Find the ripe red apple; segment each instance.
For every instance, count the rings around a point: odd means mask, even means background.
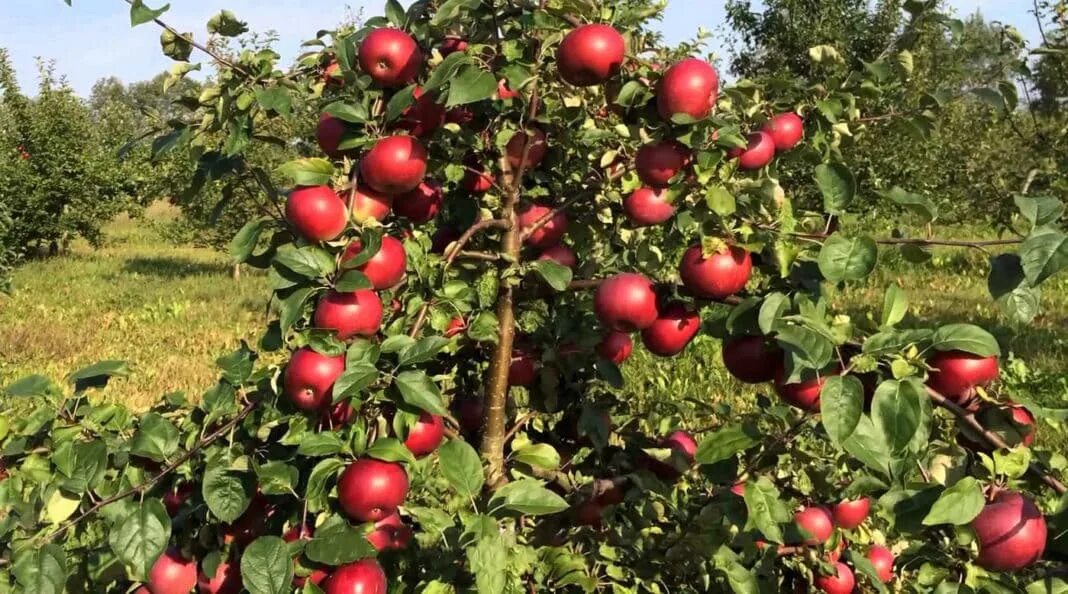
[[[314,327],[333,330],[339,339],[346,340],[355,336],[372,337],[379,331],[383,316],[383,307],[378,294],[371,290],[358,290],[354,292],[343,293],[335,291],[328,291],[319,302],[314,313]]]
[[[508,374],[509,385],[514,386],[528,386],[536,380],[537,376],[535,358],[528,352],[522,349],[517,348],[513,352]]]
[[[506,145],[505,152],[509,166],[514,170],[518,170],[523,159],[524,151],[526,151],[525,169],[529,170],[538,166],[545,157],[547,150],[547,141],[545,133],[538,127],[529,127],[526,132],[518,130],[510,139]]]
[[[568,219],[563,211],[557,213],[546,223],[529,235],[526,239],[526,243],[534,248],[546,249],[558,244],[567,229]],[[553,210],[548,207],[535,204],[529,204],[518,209],[518,223],[521,229],[532,227],[543,217],[549,214]]]
[[[851,569],[845,564],[841,562],[835,562],[834,565],[836,571],[836,575],[821,575],[816,578],[816,584],[821,590],[827,594],[850,594],[854,591],[855,585],[855,578]]]
[[[987,504],[971,524],[979,544],[978,565],[992,571],[1014,571],[1027,567],[1041,558],[1045,548],[1047,533],[1046,521],[1041,512],[1029,498],[1017,492],[1005,490],[1000,492]]]
[[[744,497],[746,482],[739,480],[733,484],[730,488],[730,492],[735,495],[739,497]]]
[[[309,347],[302,347],[294,352],[286,366],[283,376],[283,386],[285,395],[298,409],[309,412],[316,411],[332,401],[332,386],[344,371],[345,359],[343,355],[335,356],[322,355]]]
[[[826,508],[817,506],[805,508],[795,514],[794,520],[801,533],[805,537],[804,543],[810,546],[815,546],[823,544],[831,538],[834,528],[832,515]]]
[[[344,82],[340,64],[338,63],[336,59],[333,59],[323,68],[322,79],[325,84],[329,86],[341,86]]]
[[[424,181],[427,165],[427,153],[421,142],[413,136],[397,135],[382,138],[360,159],[360,177],[372,188],[383,193],[393,195],[402,194],[415,189]]]
[[[332,158],[336,159],[341,157],[349,151],[341,151],[339,147],[347,128],[346,122],[327,113],[322,113],[317,126],[316,136],[318,144],[323,153]]]
[[[601,527],[603,512],[603,507],[594,499],[588,499],[573,507],[572,512],[575,523],[580,526],[587,526],[597,528]]]
[[[445,117],[445,122],[456,124],[462,127],[471,123],[475,118],[475,113],[469,108],[465,106],[458,106],[447,110]]]
[[[309,540],[314,534],[314,529],[312,525],[306,524],[294,526],[284,533],[282,538],[286,543],[294,542],[298,540]],[[303,587],[307,580],[317,585],[321,584],[328,575],[324,569],[317,567],[310,567],[310,574],[306,576],[294,576],[293,583],[294,587]],[[293,557],[294,564],[298,563],[299,557]]]
[[[624,501],[627,490],[625,484],[614,483],[615,484],[595,497],[595,501],[602,506],[618,505]]]
[[[463,164],[465,168],[465,173],[461,183],[462,188],[470,193],[481,194],[487,192],[492,188],[495,182],[495,178],[474,155],[468,155],[463,160]]]
[[[161,555],[150,570],[146,584],[152,594],[187,594],[196,586],[198,574],[197,565],[194,560],[185,559],[179,550],[171,547]]]
[[[590,24],[577,27],[565,36],[559,47],[557,54],[557,64],[561,77],[570,84],[577,86],[591,86],[601,84],[619,73],[625,54],[625,42],[623,36],[611,26],[603,24]]]
[[[673,432],[659,442],[658,447],[672,450],[672,461],[682,457],[690,466],[694,462],[697,448],[697,443],[688,431],[679,430]],[[657,460],[649,456],[644,465],[662,480],[673,481],[679,478],[683,473],[671,462]]]
[[[715,252],[706,256],[701,244],[695,244],[684,253],[679,269],[683,284],[698,297],[712,299],[724,299],[744,289],[750,277],[752,269],[752,260],[749,252],[733,245],[723,252]]]
[[[400,87],[414,81],[423,65],[423,54],[413,38],[403,31],[393,28],[379,28],[368,33],[359,46],[358,58],[361,69],[382,87]]]
[[[930,358],[927,363],[933,370],[928,373],[927,386],[959,404],[965,404],[974,397],[976,387],[985,386],[997,379],[999,374],[998,361],[996,357],[984,357],[961,351],[941,351]]]
[[[197,585],[199,594],[238,594],[242,591],[243,583],[240,571],[240,564],[239,559],[233,563],[225,561],[220,562],[213,577],[209,578],[204,572],[203,568],[199,571]]]
[[[417,224],[425,223],[437,216],[443,202],[444,196],[442,187],[439,183],[432,181],[427,181],[422,183],[414,190],[398,196],[393,201],[393,209],[396,214],[406,218]]]
[[[394,200],[392,196],[378,192],[365,184],[360,184],[352,194],[351,217],[354,223],[361,225],[369,221],[383,221],[390,213]]]
[[[484,416],[484,403],[482,399],[477,397],[460,397],[453,401],[451,407],[462,431],[466,434],[472,435],[477,433],[481,430]]]
[[[597,354],[601,357],[619,365],[631,356],[633,348],[633,342],[631,336],[625,332],[612,331],[605,335],[601,342],[597,345]]]
[[[165,493],[162,500],[169,516],[173,518],[177,515],[181,508],[192,495],[194,491],[194,485],[190,482],[183,482]],[[0,481],[6,476],[2,460],[0,460]]]
[[[656,225],[666,222],[675,214],[675,206],[667,200],[669,193],[664,189],[657,189],[642,187],[631,193],[623,202],[624,211],[632,223],[639,227]]]
[[[1028,447],[1033,444],[1035,437],[1035,426],[1036,422],[1035,418],[1027,409],[1020,405],[1011,405],[1011,416],[1014,422],[1024,426],[1026,429],[1015,431],[1019,436],[1019,443]]]
[[[290,192],[286,203],[285,214],[287,220],[299,234],[310,241],[331,241],[342,233],[347,225],[345,204],[329,186],[300,186]]]
[[[403,130],[415,137],[423,138],[430,135],[444,125],[446,118],[446,112],[445,107],[437,102],[434,96],[423,91],[422,87],[416,87],[413,91],[414,102],[401,113],[399,118],[390,128]]]
[[[458,316],[451,319],[445,331],[444,336],[447,338],[452,338],[463,334],[466,332],[467,324],[463,317]]]
[[[355,416],[356,412],[352,407],[349,400],[342,400],[331,405],[328,403],[322,410],[320,416],[320,426],[326,428],[337,430],[349,424]]]
[[[609,329],[621,332],[631,332],[644,329],[652,325],[657,320],[657,298],[652,282],[643,275],[635,273],[620,273],[605,280],[600,284],[595,294],[594,309],[597,318]]]
[[[689,310],[682,302],[672,302],[659,309],[658,316],[654,323],[641,331],[642,342],[651,353],[664,357],[674,356],[680,353],[692,340],[700,329],[701,325],[700,317],[697,312]]]
[[[342,508],[349,517],[360,522],[378,521],[394,513],[403,502],[407,494],[409,484],[406,472],[400,464],[369,458],[361,458],[349,465],[339,478],[337,486],[339,499]]]
[[[439,52],[444,58],[455,52],[462,52],[467,50],[468,43],[465,39],[455,36],[446,36],[439,48]]]
[[[334,570],[325,583],[324,594],[386,594],[388,587],[386,575],[377,561],[371,557],[359,561],[343,565]]]
[[[366,537],[377,551],[392,550],[400,550],[406,548],[412,536],[412,530],[404,524],[400,514],[395,512],[393,514],[375,523],[374,528]]]
[[[782,352],[776,347],[769,344],[765,337],[759,336],[737,336],[724,341],[722,351],[722,358],[725,366],[730,374],[744,383],[756,384],[773,381],[776,369],[782,366]]]
[[[577,258],[573,250],[569,247],[563,244],[558,244],[542,251],[537,260],[551,260],[563,266],[573,269],[578,265]]]
[[[784,366],[780,365],[776,371],[775,384],[776,391],[785,402],[806,411],[815,412],[820,409],[820,395],[829,373],[837,374],[839,370],[836,368],[827,373],[814,374],[807,371],[800,382],[787,384]]]
[[[500,100],[507,100],[517,98],[521,95],[519,93],[510,89],[505,78],[503,78],[498,81],[497,90],[497,95]]]
[[[638,176],[643,184],[656,188],[663,188],[668,186],[671,179],[680,173],[689,164],[691,157],[691,152],[686,146],[674,140],[665,140],[646,144],[639,148],[635,157],[635,165]]]
[[[777,115],[766,123],[762,130],[771,136],[777,151],[787,151],[795,147],[802,140],[804,133],[803,121],[798,114],[790,112]]]
[[[675,114],[684,114],[696,119],[702,119],[709,115],[716,104],[718,93],[718,76],[716,71],[708,62],[695,58],[687,58],[673,65],[666,71],[659,84],[657,92],[657,107],[662,118],[670,121]]]
[[[392,236],[384,235],[381,240],[380,248],[370,259],[355,268],[363,273],[370,280],[375,290],[383,290],[391,288],[399,284],[404,277],[407,264],[407,257],[402,243]],[[347,247],[343,255],[342,264],[343,269],[352,269],[344,263],[359,254],[362,249],[362,244],[360,240],[354,240]]]
[[[893,578],[893,567],[895,558],[892,552],[885,547],[878,545],[872,545],[867,554],[867,558],[873,566],[880,581],[884,583],[889,583]]]
[[[409,430],[408,437],[403,444],[418,458],[424,457],[435,451],[443,441],[445,428],[443,418],[424,411],[420,415],[417,421]]]
[[[744,170],[757,170],[763,168],[771,162],[775,154],[775,142],[771,135],[766,132],[761,131],[750,134],[748,138],[748,144],[746,148],[733,148],[728,153],[728,157],[739,159],[739,167]]]
[[[868,516],[870,509],[870,499],[866,497],[862,497],[854,500],[844,500],[836,504],[832,508],[832,513],[835,524],[841,528],[852,530],[861,524]]]

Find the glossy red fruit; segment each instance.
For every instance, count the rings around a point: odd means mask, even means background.
[[[424,92],[421,87],[416,87],[412,94],[414,102],[403,111],[393,127],[395,129],[403,130],[416,137],[422,138],[430,135],[444,125],[446,118],[446,111],[444,105],[438,103],[435,97],[431,94]]]
[[[834,527],[832,515],[825,507],[808,507],[795,514],[794,520],[802,535],[805,539],[804,543],[811,546],[821,545],[829,540],[833,533]]]
[[[799,144],[804,135],[804,127],[802,119],[795,112],[779,114],[775,116],[764,125],[763,131],[769,134],[773,141],[776,151],[787,151]]]
[[[452,123],[461,126],[465,126],[471,123],[475,118],[475,114],[470,108],[463,106],[458,106],[450,109],[446,112],[445,121],[448,123]]]
[[[377,561],[373,557],[355,562],[343,565],[335,569],[326,582],[324,590],[325,594],[387,594],[388,587],[386,575]]]
[[[1042,513],[1028,497],[1019,493],[1005,490],[1000,492],[987,504],[971,524],[979,544],[978,565],[992,571],[1015,571],[1029,566],[1040,559],[1044,551],[1047,537],[1047,525]]]
[[[568,219],[565,213],[561,211],[552,216],[550,220],[532,233],[525,240],[527,244],[535,248],[546,249],[558,244],[568,228]],[[548,207],[535,204],[529,204],[518,209],[518,223],[521,229],[526,229],[532,227],[543,217],[549,214],[553,210]]]
[[[394,200],[392,196],[378,192],[365,184],[360,184],[352,194],[351,217],[354,223],[361,225],[369,221],[383,221],[390,213]]]
[[[639,227],[656,225],[666,222],[675,214],[675,206],[667,200],[669,194],[667,190],[643,187],[636,190],[624,199],[623,206],[625,212],[632,224]]]
[[[181,508],[192,495],[194,491],[193,483],[189,482],[185,482],[167,491],[163,496],[162,501],[169,516],[173,518],[177,515]],[[0,461],[0,481],[6,476],[2,461]]]
[[[1024,426],[1024,430],[1017,430],[1016,433],[1019,437],[1019,442],[1028,447],[1033,444],[1035,437],[1035,418],[1025,407],[1018,405],[1011,406],[1011,415],[1014,422]]]
[[[157,560],[150,570],[146,584],[151,594],[188,594],[196,586],[198,575],[197,565],[195,561],[184,558],[179,550],[175,548],[168,548]]]
[[[672,302],[660,308],[657,319],[648,327],[641,331],[642,341],[647,350],[656,355],[664,357],[674,356],[682,352],[697,334],[701,326],[700,316],[680,302]]]
[[[684,114],[695,119],[702,119],[711,113],[717,101],[719,79],[716,71],[708,62],[695,58],[687,58],[670,67],[660,81],[657,92],[657,103],[658,111],[662,118],[670,121],[675,114]]]
[[[369,32],[360,44],[358,59],[361,70],[370,76],[379,85],[385,87],[401,87],[411,82],[418,76],[423,64],[423,54],[413,38],[403,31],[393,28],[380,28]]]
[[[337,487],[340,505],[349,517],[360,522],[378,521],[394,513],[403,502],[407,494],[409,484],[406,472],[400,464],[369,458],[361,458],[349,465],[339,478]]]
[[[424,411],[420,415],[416,423],[409,429],[408,436],[404,444],[417,458],[427,456],[436,450],[441,444],[444,438],[444,432],[445,428],[443,418]]]
[[[635,273],[620,273],[605,280],[598,286],[594,300],[594,312],[603,325],[612,330],[620,332],[632,332],[645,329],[655,323],[657,316],[657,298],[652,282],[643,275]]]
[[[650,457],[646,462],[647,468],[663,480],[673,481],[680,477],[683,472],[674,464],[678,461],[685,461],[688,465],[692,465],[695,459],[697,444],[692,435],[685,431],[679,430],[670,434],[659,442],[658,447],[672,450],[671,461],[660,461]]]
[[[382,302],[377,293],[371,290],[359,290],[352,292],[343,293],[329,290],[320,300],[314,313],[314,327],[333,330],[339,339],[346,340],[355,336],[372,337],[379,331],[383,316]]]
[[[684,170],[691,158],[691,152],[686,146],[674,140],[664,140],[643,145],[637,152],[635,159],[635,165],[638,176],[642,183],[653,188],[663,188],[668,186],[672,178]]]
[[[397,196],[393,201],[393,211],[398,215],[404,217],[417,224],[427,223],[437,216],[443,202],[444,196],[442,186],[433,180],[421,183],[415,190]]]
[[[593,499],[588,499],[575,506],[572,510],[572,514],[577,525],[597,528],[601,526],[603,514],[603,506]]]
[[[331,86],[341,86],[344,81],[340,64],[336,60],[332,60],[323,70],[322,79],[325,84]]]
[[[467,434],[476,434],[482,427],[484,412],[484,403],[481,398],[473,397],[461,397],[453,401],[451,407],[462,431]]]
[[[462,52],[467,50],[468,43],[465,39],[454,36],[447,36],[439,47],[439,53],[444,57],[456,52]]]
[[[335,429],[339,429],[349,424],[355,416],[356,411],[352,407],[349,400],[342,400],[332,405],[328,403],[322,410],[320,418],[320,423],[322,427]]]
[[[775,156],[775,143],[771,135],[765,132],[761,131],[749,135],[747,148],[736,148],[729,151],[727,156],[739,159],[739,167],[743,170],[758,170],[769,164]]]
[[[302,347],[293,353],[285,369],[283,376],[283,389],[286,396],[298,409],[310,412],[319,410],[332,400],[332,386],[344,371],[345,359],[343,355],[335,356],[322,355],[309,347]]]
[[[782,352],[776,347],[769,345],[767,339],[761,336],[737,336],[724,341],[722,351],[722,358],[725,366],[730,374],[744,383],[757,384],[772,381],[775,376],[775,370],[782,366]]]
[[[597,346],[597,354],[601,357],[619,365],[631,356],[633,349],[633,342],[629,333],[613,331],[608,333]]]
[[[569,247],[563,244],[558,244],[542,251],[538,258],[540,260],[551,260],[563,266],[573,269],[578,265],[577,258],[573,250]]]
[[[855,587],[855,578],[851,569],[845,564],[841,562],[833,563],[836,570],[836,575],[821,575],[816,578],[816,584],[818,588],[827,594],[851,594]]]
[[[535,358],[528,352],[520,349],[514,350],[509,368],[508,377],[509,385],[514,386],[528,386],[534,382],[537,377],[536,364]]]
[[[570,84],[577,86],[591,86],[601,84],[619,73],[625,54],[625,42],[623,36],[611,26],[602,24],[590,24],[577,27],[565,36],[559,47],[557,54],[557,64],[561,77]]]
[[[965,404],[972,399],[978,386],[986,386],[998,378],[999,372],[997,357],[984,357],[961,351],[942,351],[931,357],[926,363],[932,368],[926,382],[929,387],[959,404]]]
[[[733,246],[723,252],[714,252],[706,257],[701,244],[695,244],[684,253],[679,269],[683,284],[698,297],[710,299],[724,299],[744,289],[750,277],[752,269],[752,260],[749,252],[741,248]]]
[[[334,117],[326,113],[322,113],[317,126],[316,135],[318,144],[323,153],[332,158],[339,158],[349,151],[341,151],[339,147],[347,128],[346,123],[341,119]]]
[[[391,515],[375,523],[374,529],[367,535],[367,539],[377,551],[392,550],[400,550],[406,548],[412,536],[412,530],[404,524],[400,514],[395,512]]]
[[[219,563],[213,577],[209,578],[204,572],[203,568],[199,571],[197,584],[198,594],[238,594],[242,591],[243,585],[239,562],[230,563],[225,561]]]
[[[284,541],[288,543],[300,540],[309,540],[314,534],[314,529],[312,525],[305,524],[293,526],[282,535]],[[310,574],[306,576],[294,576],[293,583],[294,587],[303,587],[307,580],[319,586],[328,575],[326,571],[320,568],[311,568]],[[295,565],[299,558],[295,556],[294,563]]]
[[[345,204],[329,186],[300,186],[289,193],[286,204],[285,211],[286,219],[299,234],[310,241],[331,241],[342,233],[347,225]]]
[[[514,170],[518,170],[523,159],[524,152],[526,150],[525,169],[529,170],[538,166],[544,158],[548,147],[545,133],[539,128],[531,127],[526,132],[518,131],[510,138],[505,148],[505,153],[509,166]]]
[[[806,411],[815,412],[820,409],[820,395],[829,373],[816,374],[811,372],[805,372],[800,382],[787,384],[784,367],[780,366],[776,371],[775,386],[776,391],[785,402]],[[837,369],[832,372],[837,374]]]
[[[517,92],[511,90],[508,85],[506,79],[503,78],[498,81],[497,90],[497,95],[500,100],[507,100],[517,98],[521,95]]]
[[[844,500],[836,504],[832,508],[832,515],[835,523],[838,527],[850,530],[854,529],[862,523],[868,516],[870,509],[870,499],[866,497],[853,500]]]
[[[460,181],[463,189],[471,193],[480,194],[487,192],[494,186],[495,179],[492,173],[488,172],[483,164],[473,155],[469,155],[463,159],[463,164],[465,168],[464,178]]]
[[[444,336],[447,338],[451,338],[462,335],[466,332],[467,324],[463,317],[453,317],[450,321],[445,331]]]
[[[731,493],[739,497],[744,497],[745,489],[745,481],[738,481],[733,484],[730,489]]]
[[[392,236],[384,235],[381,240],[380,248],[371,258],[364,263],[353,268],[362,272],[370,280],[375,290],[383,290],[391,288],[399,284],[404,277],[407,264],[406,254],[402,243]],[[355,240],[347,246],[342,259],[342,268],[353,269],[345,263],[359,254],[362,249],[362,244],[359,240]]]
[[[880,545],[872,545],[867,554],[867,558],[871,563],[875,569],[876,574],[881,582],[888,583],[893,579],[893,567],[895,560],[893,553],[888,549]]]
[[[363,181],[372,188],[384,194],[395,195],[415,190],[424,181],[427,165],[427,153],[421,142],[414,136],[398,135],[381,138],[363,157],[360,162],[360,175]]]

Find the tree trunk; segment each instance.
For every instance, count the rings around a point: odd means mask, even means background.
[[[234,282],[239,281],[241,276],[241,264],[237,263],[232,266],[231,273],[231,277]]]

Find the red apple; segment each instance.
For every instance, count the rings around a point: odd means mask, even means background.
[[[872,545],[867,554],[867,558],[873,566],[880,581],[884,583],[889,583],[893,578],[893,567],[895,558],[892,552],[885,547],[878,545]]]
[[[383,221],[390,213],[394,200],[392,196],[378,192],[365,184],[360,184],[351,196],[351,217],[354,223],[361,225],[369,221]]]
[[[466,51],[468,44],[466,40],[460,37],[452,36],[446,36],[439,48],[439,52],[444,58],[455,52],[461,52]]]
[[[490,173],[485,168],[474,155],[469,155],[462,160],[465,167],[465,173],[461,183],[462,188],[470,193],[481,194],[487,192],[492,188],[495,182],[494,176]]]
[[[619,73],[625,54],[625,42],[623,37],[615,28],[604,24],[590,24],[577,27],[565,36],[559,47],[557,54],[557,64],[561,77],[570,84],[577,86],[591,86],[601,84]]]
[[[343,565],[334,570],[325,583],[324,594],[386,594],[388,587],[386,575],[377,561],[371,557],[359,561]]]
[[[645,329],[657,321],[657,298],[652,282],[643,275],[635,273],[620,273],[605,280],[600,284],[595,294],[594,309],[597,318],[609,329],[621,332],[631,332]]]
[[[314,527],[308,524],[303,524],[292,527],[282,535],[283,540],[288,543],[294,542],[298,540],[309,540],[314,534]],[[310,581],[314,584],[319,585],[328,575],[324,569],[315,567],[311,567],[309,576],[294,576],[293,583],[294,587],[303,587],[306,581]],[[299,557],[294,557],[294,564],[298,563]]]
[[[825,507],[807,507],[795,514],[794,520],[802,535],[805,539],[804,543],[810,546],[820,545],[828,541],[832,536],[834,527],[831,513]]]
[[[325,84],[329,86],[341,86],[344,82],[340,64],[334,59],[329,62],[323,70],[322,79]]]
[[[855,585],[855,578],[851,569],[845,564],[841,562],[835,562],[834,564],[836,575],[821,575],[816,578],[816,584],[821,590],[827,594],[850,594],[854,591]]]
[[[539,128],[531,127],[525,131],[517,131],[510,139],[506,145],[505,152],[509,166],[514,170],[518,170],[523,159],[524,151],[526,155],[525,166],[527,170],[537,167],[545,157],[547,150],[547,141],[545,133]]]
[[[299,234],[310,241],[331,241],[342,233],[347,225],[345,204],[329,186],[300,186],[290,192],[286,203],[285,212],[286,219]]]
[[[439,104],[432,95],[424,92],[421,87],[416,87],[413,91],[414,102],[401,113],[399,119],[393,124],[392,128],[406,131],[413,136],[421,138],[430,135],[444,125],[446,118],[446,111],[443,105]]]
[[[629,333],[613,331],[606,334],[597,347],[597,354],[601,357],[619,365],[631,356],[633,348],[633,342]]]
[[[377,551],[392,550],[400,550],[406,548],[412,536],[412,530],[406,526],[398,513],[394,512],[393,514],[375,523],[374,528],[366,537]]]
[[[181,508],[192,495],[194,491],[194,485],[190,482],[184,482],[179,485],[167,491],[163,496],[162,501],[166,509],[169,516],[173,518],[177,515]],[[2,480],[6,474],[3,467],[3,462],[0,460],[0,480]]]
[[[1024,430],[1017,430],[1016,433],[1019,437],[1019,443],[1028,447],[1033,444],[1035,436],[1035,417],[1024,407],[1020,405],[1011,405],[1011,416],[1014,422],[1024,426]]]
[[[692,435],[685,431],[679,430],[673,432],[659,442],[658,447],[672,450],[672,460],[663,462],[649,457],[645,462],[646,467],[663,480],[670,481],[678,479],[682,474],[672,461],[682,458],[691,466],[694,462],[697,448],[697,444]]]
[[[651,353],[664,357],[676,356],[693,340],[701,326],[700,316],[696,312],[689,309],[681,302],[672,302],[659,309],[658,316],[654,323],[641,331],[642,342]]]
[[[786,383],[785,368],[781,365],[776,369],[775,386],[776,391],[785,402],[806,411],[815,412],[820,410],[820,395],[829,373],[815,374],[807,371],[801,381],[796,383]],[[830,373],[837,374],[839,370],[835,367]]]
[[[743,170],[757,170],[763,168],[771,162],[775,154],[775,142],[771,135],[765,132],[761,131],[749,135],[747,148],[736,148],[729,151],[727,156],[739,159],[739,167]]]
[[[546,223],[529,235],[526,239],[526,243],[534,248],[546,249],[558,244],[567,230],[568,222],[566,214],[562,211],[557,213]],[[529,204],[518,209],[518,223],[521,229],[526,229],[532,227],[543,217],[549,214],[553,210],[548,207],[535,204]]]
[[[339,478],[337,486],[339,501],[345,513],[351,518],[361,522],[378,521],[394,513],[403,502],[407,494],[409,484],[406,472],[400,464],[369,458],[361,458],[349,465]]]
[[[724,299],[744,289],[750,277],[752,269],[752,261],[750,253],[741,248],[733,246],[722,252],[715,252],[706,256],[701,244],[695,244],[684,253],[679,269],[683,284],[698,297],[710,299]]]
[[[458,316],[451,319],[444,334],[445,338],[452,338],[463,334],[466,332],[467,324],[463,317]]]
[[[870,509],[870,500],[866,497],[853,500],[844,500],[836,504],[832,508],[832,513],[835,524],[841,528],[850,530],[854,529],[862,523],[868,516]]]
[[[601,526],[603,512],[603,508],[595,499],[588,499],[573,507],[572,512],[575,523],[580,526],[587,526],[597,528]]]
[[[335,291],[328,291],[319,302],[314,313],[314,327],[333,330],[339,339],[346,340],[355,336],[372,337],[379,331],[383,316],[383,307],[378,294],[371,290],[358,290],[354,292],[343,293]]]
[[[660,81],[657,92],[657,104],[659,113],[663,119],[670,120],[677,114],[684,114],[696,119],[702,119],[709,115],[716,104],[718,93],[718,76],[716,71],[708,62],[695,58],[687,58],[670,67]]]
[[[679,174],[688,164],[691,158],[691,152],[686,146],[674,140],[664,140],[643,145],[637,152],[635,159],[635,165],[638,176],[645,185],[655,188],[663,188],[668,186],[672,178]]]
[[[193,560],[185,559],[179,550],[171,547],[161,555],[150,570],[146,584],[152,594],[187,594],[196,586],[198,576],[197,563]]]
[[[514,386],[528,386],[534,382],[537,377],[536,364],[535,358],[528,352],[517,348],[513,352],[508,374],[509,385]]]
[[[454,400],[451,407],[462,431],[467,434],[475,434],[482,429],[484,413],[484,403],[481,398],[473,397],[461,397]]]
[[[737,336],[723,341],[722,358],[725,366],[730,374],[744,383],[757,384],[772,381],[775,376],[775,372],[782,364],[782,352],[776,347],[772,345],[762,336]]]
[[[361,69],[382,87],[401,87],[411,82],[418,76],[423,64],[423,54],[413,38],[403,31],[393,28],[379,28],[368,33],[359,46],[358,58]]]
[[[558,244],[542,251],[537,260],[551,260],[563,266],[573,269],[577,266],[577,258],[573,250],[564,244]]]
[[[198,575],[197,586],[199,594],[239,594],[243,589],[239,559],[233,563],[224,561],[219,563],[213,576],[209,579],[202,568]]]
[[[391,288],[399,284],[404,277],[407,264],[407,257],[402,243],[392,236],[384,235],[381,240],[380,248],[370,259],[355,268],[363,273],[370,280],[375,290],[383,290]],[[350,269],[353,267],[346,267],[346,262],[359,254],[362,249],[362,244],[359,240],[355,240],[347,246],[343,256],[342,263],[342,269]]]
[[[339,147],[347,128],[346,122],[327,113],[322,113],[317,126],[316,135],[317,141],[322,152],[328,156],[336,159],[341,157],[349,151],[341,151]]]
[[[446,122],[456,124],[460,126],[464,126],[471,123],[475,118],[475,113],[469,108],[465,106],[458,106],[450,109],[446,112],[445,119]]]
[[[931,357],[927,362],[932,369],[928,374],[927,385],[944,396],[960,404],[965,404],[973,398],[977,386],[986,386],[998,378],[999,372],[997,357],[984,357],[961,351],[942,351]]]
[[[298,409],[309,412],[318,410],[331,401],[333,384],[344,371],[345,359],[343,355],[335,356],[322,355],[309,347],[302,347],[294,352],[286,366],[283,376],[283,389],[286,396]]]
[[[360,160],[360,175],[363,181],[372,188],[382,193],[392,195],[402,194],[416,189],[424,179],[427,167],[427,153],[421,142],[415,137],[402,135],[383,137]]]
[[[624,211],[633,224],[638,227],[656,225],[666,222],[675,214],[675,206],[668,201],[669,195],[668,190],[643,187],[631,193],[623,202]]]
[[[406,218],[417,224],[423,224],[433,219],[438,213],[444,200],[444,193],[441,185],[433,181],[427,181],[420,184],[416,189],[396,197],[393,202],[393,209],[396,214]]]
[[[979,544],[978,565],[990,571],[1015,571],[1029,566],[1040,559],[1044,551],[1047,537],[1046,521],[1041,512],[1029,498],[1019,493],[1005,490],[1000,492],[987,504],[971,524]]]
[[[498,81],[497,90],[497,95],[500,100],[508,100],[517,98],[521,95],[517,92],[513,91],[508,87],[507,79],[503,78]]]
[[[786,151],[792,149],[800,142],[804,134],[803,120],[797,114],[792,112],[780,114],[775,116],[763,127],[763,131],[767,133],[771,136],[777,151]]]
[[[328,403],[322,410],[320,416],[320,426],[333,429],[339,429],[349,424],[355,416],[356,412],[352,407],[349,400],[342,400],[331,405]]]
[[[450,227],[439,227],[432,236],[431,241],[431,253],[439,254],[443,254],[449,245],[457,240],[461,237],[462,233],[454,228]]]
[[[442,417],[423,411],[420,415],[416,423],[409,429],[408,436],[404,444],[417,458],[424,457],[435,451],[443,442],[445,426]]]

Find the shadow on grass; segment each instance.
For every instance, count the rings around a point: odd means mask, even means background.
[[[230,267],[224,263],[203,262],[181,257],[165,256],[161,257],[139,257],[131,259],[123,265],[123,272],[136,274],[149,275],[164,278],[178,278],[192,276],[204,276],[229,275]]]

